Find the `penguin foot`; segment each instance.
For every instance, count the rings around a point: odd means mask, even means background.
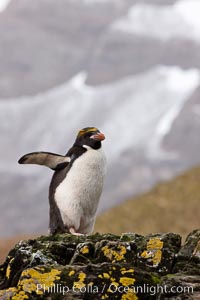
[[[69,230],[70,233],[74,235],[80,236],[84,235],[84,234],[76,232],[74,228],[75,227],[70,227]]]

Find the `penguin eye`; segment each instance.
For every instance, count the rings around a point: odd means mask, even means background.
[[[94,132],[89,132],[85,135],[88,137],[90,137],[96,133]]]

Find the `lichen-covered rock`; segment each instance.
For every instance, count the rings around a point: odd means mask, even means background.
[[[179,252],[178,252],[175,264],[173,268],[173,272],[180,272],[191,275],[199,275],[200,277],[200,230],[194,230],[194,231],[190,233],[186,239],[185,243]]]
[[[42,236],[34,240],[21,241],[10,251],[4,263],[0,268],[0,299],[53,299],[125,299],[196,299],[192,297],[200,297],[200,251],[199,247],[200,231],[196,230],[188,236],[185,244],[181,248],[181,236],[172,233],[143,236],[130,233],[119,236],[108,234],[96,234],[89,236],[75,236],[66,234]]]

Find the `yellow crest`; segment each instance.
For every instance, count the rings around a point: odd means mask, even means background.
[[[90,132],[94,132],[98,131],[98,129],[94,127],[89,127],[81,129],[78,133],[78,137],[79,137],[86,133]]]

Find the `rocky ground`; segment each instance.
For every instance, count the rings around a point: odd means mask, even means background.
[[[67,234],[39,237],[39,238],[20,242],[10,251],[4,263],[0,268],[0,278],[1,284],[0,299],[99,299],[194,299],[199,299],[200,295],[200,230],[195,230],[187,236],[185,244],[181,247],[181,236],[172,233],[143,236],[132,233],[123,234],[119,236],[108,234],[97,234],[89,236],[74,236]]]

